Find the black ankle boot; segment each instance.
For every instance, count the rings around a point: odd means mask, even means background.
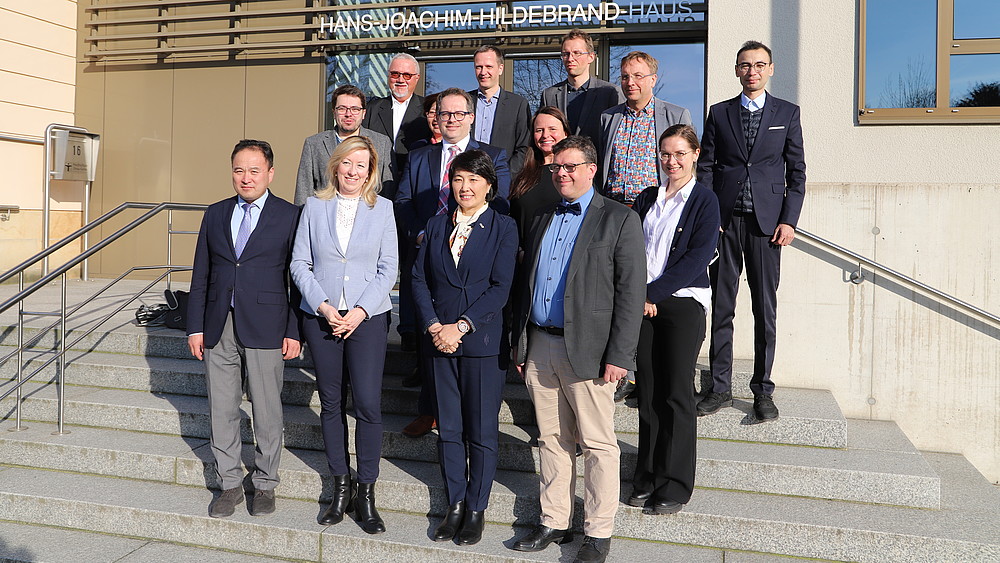
[[[456,537],[456,543],[459,545],[473,545],[477,543],[481,540],[483,533],[485,524],[484,517],[484,511],[467,510],[464,517],[462,525]]]
[[[339,523],[343,520],[345,514],[350,508],[354,498],[354,488],[349,474],[333,476],[333,495],[331,503],[319,519],[319,524],[324,525],[333,525]]]
[[[457,533],[463,521],[465,513],[465,501],[461,500],[450,506],[444,518],[434,531],[432,538],[435,541],[439,542],[452,540]]]
[[[358,483],[357,488],[357,493],[354,504],[354,508],[355,516],[363,531],[369,534],[378,534],[386,531],[384,523],[377,511],[375,504],[374,483]]]

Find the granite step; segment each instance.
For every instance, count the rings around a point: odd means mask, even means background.
[[[323,507],[316,502],[280,499],[276,513],[260,517],[249,516],[244,502],[231,518],[210,519],[205,512],[212,495],[206,489],[10,467],[0,470],[0,519],[21,522],[227,550],[270,557],[310,561],[374,561],[388,559],[400,562],[450,561],[481,562],[557,561],[576,553],[581,540],[533,554],[510,551],[509,546],[527,530],[504,524],[489,523],[480,544],[460,548],[450,543],[434,543],[428,538],[438,518],[404,512],[381,510],[388,532],[373,536],[365,534],[355,523],[346,521],[333,527],[318,526],[315,521]],[[722,563],[725,554],[720,550],[615,538],[610,562],[673,560]]]
[[[925,453],[933,470],[942,476],[943,499],[939,511],[719,490],[699,490],[681,513],[671,516],[645,516],[637,509],[621,505],[616,522],[616,537],[643,538],[642,543],[616,539],[613,561],[624,561],[625,546],[649,547],[652,551],[630,554],[651,561],[691,560],[691,552],[672,559],[661,542],[734,550],[848,561],[995,561],[1000,559],[1000,524],[995,517],[1000,495],[962,456]],[[231,519],[211,520],[204,513],[211,496],[202,486],[190,487],[21,468],[0,469],[0,519],[214,547],[283,558],[317,560],[324,544],[337,553],[369,553],[410,561],[415,549],[425,560],[495,560],[522,560],[502,547],[521,533],[509,523],[498,523],[495,515],[512,509],[494,505],[488,514],[492,523],[482,544],[469,550],[436,545],[424,539],[437,517],[382,510],[390,531],[382,537],[366,536],[351,522],[325,529],[313,523],[323,507],[319,502],[281,499],[276,514],[255,518],[246,514],[244,504]],[[523,560],[555,560],[562,555],[552,548]],[[471,552],[481,559],[469,559]]]
[[[929,508],[940,506],[940,480],[893,423],[851,421],[851,449],[841,450],[700,439],[696,487],[715,488]],[[70,435],[53,436],[53,424],[30,422],[22,432],[0,434],[0,458],[11,464],[185,484],[214,486],[213,459],[205,437],[186,437],[77,426],[69,426]],[[435,432],[417,439],[404,438],[398,430],[406,419],[387,417],[383,445],[383,468],[400,467],[425,477],[422,483],[439,482]],[[508,480],[519,485],[511,490],[522,490],[524,482],[536,483],[539,460],[531,429],[502,424],[499,463],[502,477],[498,484]],[[302,483],[303,488],[282,489],[282,494],[296,498],[326,497],[328,472],[323,452],[293,447],[286,450],[281,467],[283,482]],[[620,434],[621,474],[626,482],[634,470],[637,453],[636,434]],[[246,444],[245,462],[252,465],[254,447]],[[577,463],[577,473],[583,475],[583,463]],[[439,498],[438,508],[443,510],[445,503]],[[310,445],[319,449],[321,441]],[[348,451],[355,452],[353,441]]]

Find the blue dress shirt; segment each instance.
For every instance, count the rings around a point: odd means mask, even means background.
[[[497,105],[499,100],[500,88],[490,99],[481,90],[477,90],[477,99],[475,117],[475,139],[480,142],[490,144]]]
[[[231,228],[232,240],[235,244],[244,214],[243,204],[247,202],[239,196],[231,218]],[[259,198],[254,201],[255,207],[252,207],[250,213],[251,217],[250,232],[253,233],[259,221],[261,213],[269,194],[269,190],[266,190]]]
[[[530,321],[539,326],[564,327],[564,295],[566,284],[566,277],[577,237],[595,192],[592,188],[575,201],[581,205],[581,213],[577,215],[567,213],[554,215],[546,230],[539,248],[531,310]]]

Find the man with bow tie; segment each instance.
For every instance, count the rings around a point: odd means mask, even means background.
[[[575,560],[582,563],[604,562],[609,551],[620,488],[620,453],[613,423],[615,384],[635,368],[636,352],[646,290],[646,275],[643,232],[638,216],[625,206],[595,193],[593,182],[598,167],[596,149],[588,137],[569,136],[554,147],[554,162],[548,167],[563,201],[534,215],[524,244],[525,276],[515,306],[514,361],[525,380],[534,405],[539,433],[541,523],[512,547],[517,551],[540,551],[552,543],[569,541],[575,486],[575,453],[577,442],[582,446],[584,463],[584,542]]]

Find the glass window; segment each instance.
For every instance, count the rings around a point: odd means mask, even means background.
[[[870,0],[868,4],[866,32],[865,108],[926,108],[936,106],[936,0]]]
[[[951,67],[951,84],[950,91],[951,107],[1000,107],[1000,54],[975,54],[973,55],[954,55],[950,57]]]
[[[644,45],[615,45],[611,46],[609,82],[619,83],[621,59],[630,52],[636,50],[646,52],[655,58],[658,63],[657,82],[653,92],[655,97],[686,108],[690,111],[694,127],[700,134],[704,124],[705,94],[705,43],[700,43]]]
[[[509,72],[509,68],[513,67],[513,91],[527,99],[533,112],[538,109],[542,91],[566,78],[566,72],[561,60],[557,58],[547,58],[545,59],[516,59],[512,61],[508,59],[505,72]]]
[[[476,78],[472,60],[451,62],[427,62],[424,67],[425,95],[439,92],[450,87],[457,87],[470,92],[478,87],[478,82]],[[505,73],[507,65],[510,61],[505,62]]]
[[[996,0],[954,0],[954,39],[979,39],[1000,38],[1000,3]]]

